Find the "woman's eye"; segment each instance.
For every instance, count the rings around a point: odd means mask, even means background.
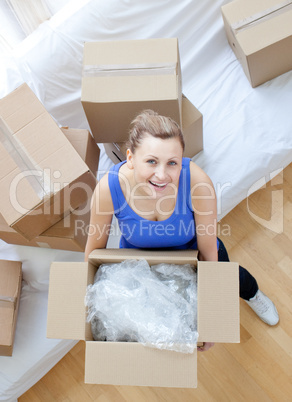
[[[174,166],[177,164],[175,161],[171,161],[170,160],[169,165]]]
[[[155,160],[147,160],[147,163],[151,164],[155,164]]]

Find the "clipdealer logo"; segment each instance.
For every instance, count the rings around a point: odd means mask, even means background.
[[[284,208],[283,185],[283,168],[271,172],[269,176],[269,180],[266,181],[266,177],[263,177],[256,181],[250,188],[247,195],[247,209],[250,216],[262,226],[271,231],[277,234],[283,233],[284,227]],[[252,211],[250,207],[249,198],[253,193],[261,188],[267,188],[267,184],[270,180],[271,190],[270,219],[265,219],[259,216]]]
[[[17,174],[11,182],[9,189],[9,196],[10,202],[15,211],[21,214],[27,214],[31,210],[28,205],[25,205],[28,196],[24,197],[22,191],[30,188],[26,185],[24,188],[21,181],[25,180],[30,184],[31,190],[31,194],[37,195],[40,200],[43,200],[43,209],[34,209],[34,215],[45,214],[43,215],[58,214],[62,213],[64,207],[71,209],[71,200],[72,194],[77,190],[82,192],[82,199],[86,200],[90,200],[94,190],[89,184],[78,181],[71,183],[62,181],[62,173],[58,170],[53,170],[49,168],[46,168],[42,170],[28,170]],[[56,197],[56,203],[46,202],[53,195],[61,194],[63,190],[63,195],[59,197]],[[82,215],[83,211],[78,214]]]

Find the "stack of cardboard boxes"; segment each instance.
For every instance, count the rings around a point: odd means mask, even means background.
[[[95,187],[99,158],[99,149],[90,133],[86,130],[60,129],[35,95],[27,85],[23,84],[0,101],[0,239],[13,244],[52,248],[76,251],[84,251],[87,238],[86,227],[89,223],[91,197]],[[11,356],[12,352],[21,287],[21,262],[0,260],[0,355]]]
[[[24,83],[0,101],[0,191],[2,195],[0,201],[0,238],[9,243],[23,245],[56,248],[77,251],[84,251],[87,236],[85,230],[77,230],[78,226],[85,227],[89,222],[90,198],[95,187],[99,158],[99,149],[88,130],[60,129],[30,88]]]

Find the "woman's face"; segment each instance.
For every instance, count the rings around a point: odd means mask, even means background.
[[[174,186],[177,190],[182,164],[182,158],[183,152],[181,144],[178,138],[161,139],[152,136],[147,133],[143,136],[143,140],[133,154],[129,149],[127,152],[127,166],[133,170],[134,183],[132,184],[136,187],[135,195],[144,194],[156,198],[160,198],[174,193]]]

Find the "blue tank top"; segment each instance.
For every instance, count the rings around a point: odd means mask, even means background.
[[[194,215],[191,203],[190,180],[190,158],[183,158],[182,163],[182,169],[180,174],[178,191],[175,208],[171,216],[165,220],[157,221],[148,220],[140,216],[128,205],[121,188],[118,175],[120,167],[127,161],[121,162],[110,169],[108,176],[108,181],[114,208],[114,213],[118,221],[119,227],[121,231],[120,248],[169,249],[197,249],[196,232]]]

